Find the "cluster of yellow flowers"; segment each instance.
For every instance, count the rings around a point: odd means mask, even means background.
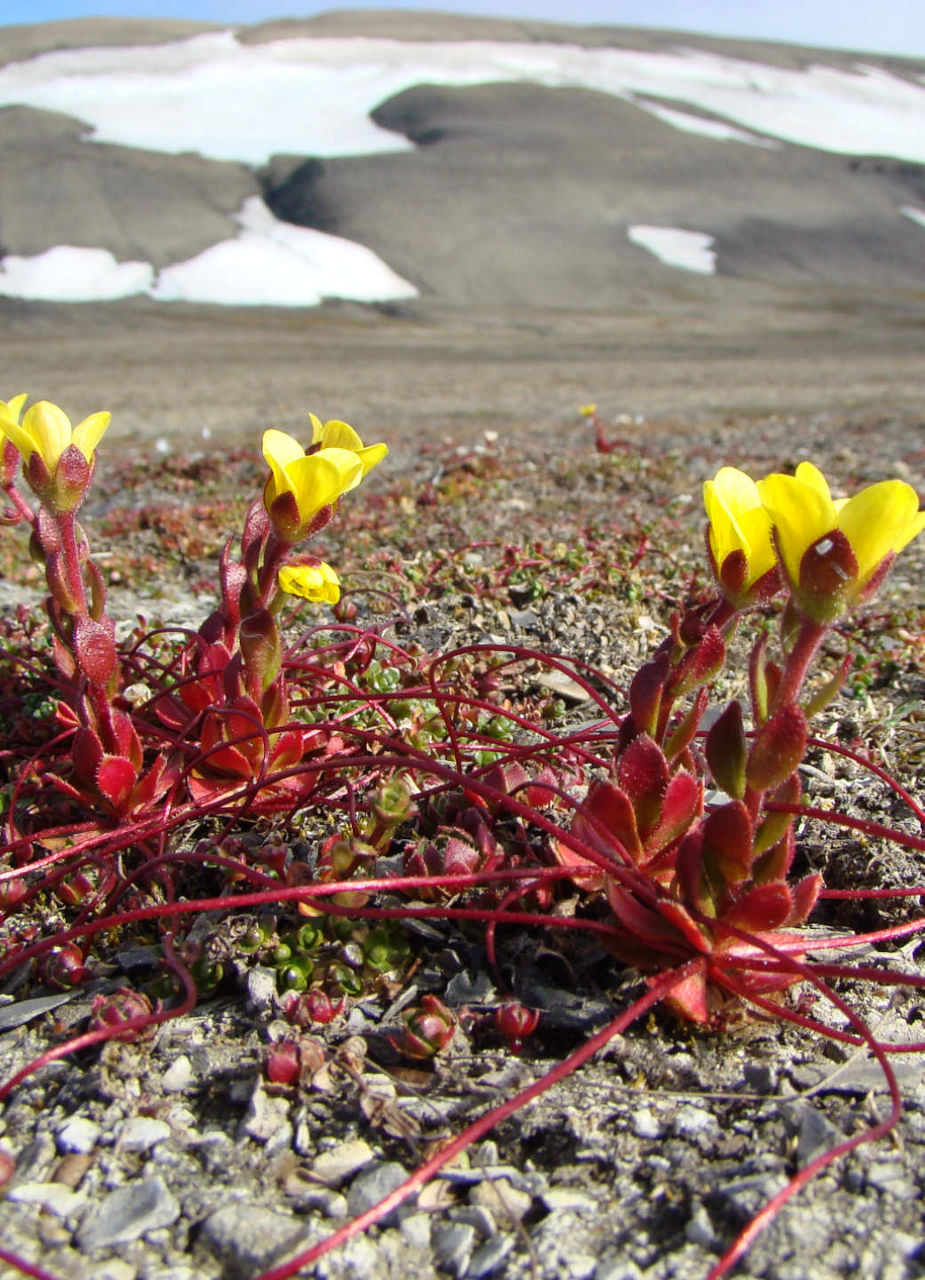
[[[385,443],[365,446],[357,432],[345,422],[334,420],[323,423],[312,413],[313,439],[308,451],[292,436],[275,429],[267,430],[263,437],[263,454],[271,473],[264,490],[264,504],[277,538],[283,543],[294,544],[311,535],[319,515],[333,507],[342,495],[356,487],[366,475],[389,452]],[[278,583],[283,591],[316,602],[336,603],[339,598],[339,580],[333,568],[324,561],[310,564],[284,566],[279,570]]]
[[[386,444],[364,445],[358,433],[346,423],[335,419],[324,423],[311,413],[312,441],[307,451],[292,435],[271,428],[263,435],[263,454],[271,472],[264,489],[264,503],[277,539],[291,546],[311,535],[320,515],[331,510],[343,494],[353,489],[388,452]],[[108,412],[94,413],[74,426],[61,408],[47,401],[37,402],[22,414],[27,397],[24,393],[0,404],[0,451],[7,439],[21,456],[27,480],[40,499],[59,514],[73,511],[82,499],[92,471],[95,451],[111,420]],[[336,603],[339,598],[339,580],[331,565],[319,561],[285,566],[279,570],[278,582],[283,591],[317,602]]]
[[[709,522],[709,547],[717,580],[730,602],[740,609],[768,595],[780,585],[780,574],[800,611],[811,620],[825,625],[849,608],[870,598],[884,579],[897,553],[925,528],[925,512],[920,511],[916,491],[900,479],[871,484],[849,499],[833,499],[826,479],[812,463],[801,462],[793,475],[773,474],[757,482],[739,469],[725,466],[704,487],[704,501]]]

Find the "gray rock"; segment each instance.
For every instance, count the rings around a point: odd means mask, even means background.
[[[92,1216],[82,1224],[77,1237],[81,1248],[87,1251],[137,1240],[145,1232],[172,1225],[180,1215],[180,1206],[159,1176],[133,1182],[109,1193]]]
[[[337,1187],[356,1173],[373,1159],[373,1149],[361,1138],[340,1144],[332,1149],[321,1153],[312,1165],[312,1171],[319,1180],[332,1187]]]
[[[358,1173],[351,1183],[347,1197],[348,1214],[353,1217],[371,1208],[396,1189],[405,1181],[408,1175],[404,1167],[396,1162],[377,1162]],[[384,1219],[385,1225],[396,1225],[408,1210],[403,1204]]]
[[[702,1204],[695,1207],[685,1229],[685,1236],[689,1242],[709,1249],[715,1241],[715,1231],[708,1212]]]
[[[170,1126],[162,1120],[153,1117],[135,1116],[128,1120],[122,1128],[118,1139],[119,1145],[123,1150],[140,1152],[148,1150],[171,1135]]]
[[[84,1117],[76,1116],[69,1119],[56,1133],[56,1144],[59,1151],[63,1153],[75,1153],[88,1154],[96,1147],[102,1132],[101,1128],[96,1122]]]
[[[313,1243],[316,1237],[292,1217],[252,1203],[240,1202],[225,1205],[209,1214],[202,1224],[198,1239],[222,1263],[224,1280],[251,1280],[252,1276],[283,1261],[286,1256]]]
[[[248,971],[246,979],[247,1005],[253,1013],[266,1014],[276,1008],[277,981],[275,970],[264,966],[256,966]]]
[[[673,1121],[673,1130],[679,1137],[696,1141],[711,1138],[717,1134],[719,1126],[715,1116],[705,1109],[691,1105],[684,1105],[678,1109]]]
[[[514,1187],[507,1178],[500,1178],[484,1181],[473,1187],[469,1194],[470,1204],[480,1206],[489,1210],[501,1224],[515,1225],[519,1223],[532,1207],[533,1198],[530,1193]]]
[[[291,1128],[288,1121],[289,1102],[284,1096],[269,1096],[258,1079],[253,1088],[248,1109],[241,1122],[239,1130],[240,1134],[262,1143],[267,1142],[283,1128],[288,1130],[291,1138]]]
[[[799,1134],[797,1150],[797,1162],[800,1167],[807,1165],[820,1153],[834,1146],[841,1141],[843,1136],[827,1118],[816,1108],[807,1106],[800,1117]]]
[[[480,1278],[489,1276],[503,1263],[514,1247],[514,1237],[510,1235],[496,1235],[481,1245],[473,1252],[466,1274],[467,1280],[480,1280]]]
[[[599,1262],[594,1273],[594,1280],[641,1280],[642,1273],[637,1265],[630,1260],[621,1258],[612,1258]]]
[[[631,1124],[634,1135],[642,1139],[653,1140],[661,1136],[662,1127],[654,1112],[650,1109],[643,1107],[634,1113]]]
[[[477,1237],[475,1228],[466,1223],[435,1223],[431,1233],[432,1247],[440,1265],[456,1276],[463,1276],[467,1271]]]

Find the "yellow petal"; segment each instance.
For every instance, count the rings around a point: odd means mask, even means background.
[[[740,514],[738,523],[746,545],[746,554],[748,562],[747,587],[758,580],[775,565],[777,558],[771,535],[771,522],[767,512],[762,505],[745,511]]]
[[[851,498],[838,512],[838,526],[844,533],[852,547],[859,566],[858,583],[861,587],[874,572],[886,556],[899,551],[920,532],[925,524],[925,513],[920,513],[918,495],[911,486],[900,480],[889,480],[870,485]]]
[[[8,402],[4,402],[0,401],[0,421],[11,418],[16,422],[19,422],[21,411],[27,399],[27,394],[23,393],[14,397]]]
[[[31,406],[23,418],[22,426],[32,442],[33,449],[40,454],[49,472],[53,474],[63,452],[71,442],[72,432],[70,420],[58,406],[46,401],[41,401]]]
[[[295,459],[305,455],[305,449],[295,438],[287,433],[274,429],[270,429],[264,432],[262,440],[262,449],[265,460],[271,466],[275,463],[279,468],[284,468]]]
[[[348,424],[339,420],[330,420],[322,425],[314,415],[310,415],[313,427],[313,441],[320,444],[325,448],[341,448],[357,452],[364,447],[360,435]]]
[[[287,593],[316,602],[337,603],[340,595],[338,576],[331,566],[323,562],[316,566],[283,566],[278,573],[278,582],[281,589]]]
[[[802,461],[796,468],[794,477],[802,483],[815,490],[822,497],[830,500],[830,491],[828,483],[820,470],[813,464],[807,461]]]
[[[357,485],[362,477],[362,467],[356,455],[350,451],[329,449],[310,455],[303,455],[290,463],[285,472],[285,487],[291,489],[295,496],[301,519],[305,522],[324,507],[331,505],[344,493]]]
[[[88,462],[92,462],[95,449],[109,425],[111,418],[111,413],[102,411],[91,415],[80,422],[73,430],[72,441],[81,451]]]
[[[836,513],[823,477],[809,464],[800,464],[810,476],[810,483],[794,476],[772,474],[759,482],[758,487],[762,502],[776,531],[782,559],[789,578],[795,586],[799,583],[800,563],[805,552],[810,545],[836,527]],[[816,480],[817,476],[822,479],[822,487]]]

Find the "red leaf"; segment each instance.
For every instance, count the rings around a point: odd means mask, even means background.
[[[739,801],[731,801],[710,813],[703,823],[703,835],[704,855],[727,884],[738,884],[747,880],[751,873],[753,858],[753,829],[748,809]]]
[[[627,855],[637,855],[643,850],[637,829],[635,813],[631,801],[624,791],[610,781],[596,781],[590,788],[584,804],[584,813],[579,812],[573,820],[572,831],[577,837],[593,847],[598,848],[613,858],[615,851],[623,862]]]
[[[818,874],[811,874],[798,882],[792,889],[793,906],[790,914],[784,923],[789,926],[799,925],[805,922],[816,902],[823,886],[823,877]]]
[[[808,729],[805,713],[796,703],[787,703],[772,715],[761,728],[753,741],[747,764],[747,782],[754,790],[763,792],[781,785],[795,771],[802,760],[806,748]]]
[[[784,882],[777,881],[752,888],[723,913],[723,921],[741,929],[756,932],[775,929],[787,921],[793,909],[793,899],[789,888]]]
[[[665,683],[669,671],[670,659],[667,651],[661,651],[651,660],[642,665],[631,681],[628,693],[632,719],[639,733],[653,733],[657,725],[660,706]]]
[[[124,812],[137,778],[137,772],[131,761],[121,756],[104,756],[97,770],[95,779],[97,788],[116,811]]]
[[[650,736],[643,734],[634,739],[621,754],[616,766],[616,780],[632,802],[636,817],[636,824],[643,839],[658,820],[662,798],[668,785],[670,774],[668,763],[663,751]]]
[[[702,785],[688,773],[679,770],[671,779],[665,791],[657,820],[645,842],[647,853],[656,853],[684,834],[702,811]]]

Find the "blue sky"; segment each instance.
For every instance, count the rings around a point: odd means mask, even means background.
[[[763,0],[494,0],[406,0],[383,4],[373,0],[333,0],[315,5],[309,0],[64,0],[0,0],[0,24],[30,23],[89,16],[116,15],[130,17],[187,17],[223,24],[247,24],[284,16],[302,16],[337,8],[423,8],[576,23],[651,26],[788,41],[796,43],[903,54],[925,58],[925,0],[800,0],[778,0],[773,5]]]

